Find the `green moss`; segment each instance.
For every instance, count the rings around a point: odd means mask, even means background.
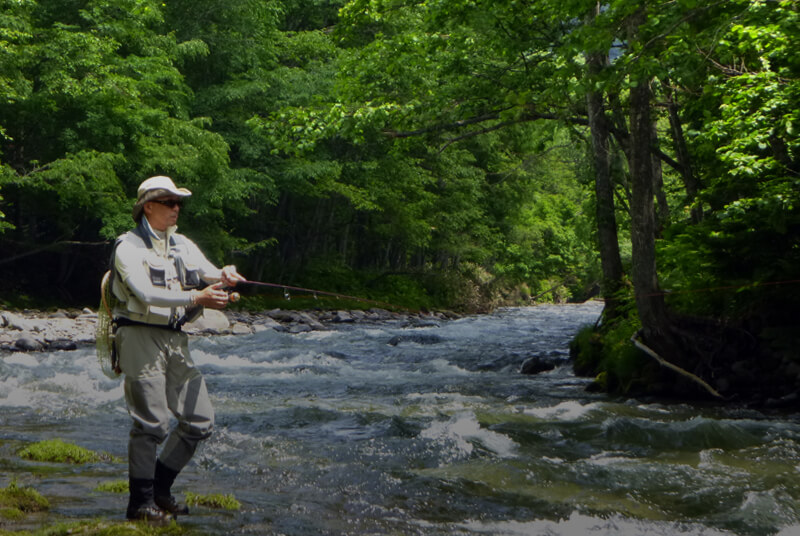
[[[594,389],[624,395],[649,392],[657,381],[653,362],[631,342],[631,337],[640,329],[641,324],[634,309],[629,307],[620,310],[622,314],[610,322],[595,326],[589,326],[580,331],[570,343],[570,351],[575,372],[579,375],[595,377]]]
[[[47,440],[32,444],[22,449],[18,453],[21,458],[41,462],[47,462],[81,464],[103,461],[116,461],[113,457],[106,453],[97,453],[79,446],[57,439],[53,440]]]
[[[124,480],[119,480],[113,481],[104,482],[99,485],[95,488],[95,491],[108,493],[125,494],[129,493],[129,485],[128,481]]]
[[[31,487],[20,487],[16,481],[12,481],[7,488],[0,488],[0,508],[7,510],[16,510],[26,513],[45,511],[49,509],[49,501]],[[15,516],[15,512],[8,512],[8,515]]]
[[[579,331],[570,343],[570,353],[575,373],[581,376],[595,376],[601,369],[601,364],[604,358],[603,351],[602,335],[592,326],[587,326]]]
[[[21,520],[25,517],[25,513],[17,508],[9,507],[0,507],[0,519],[11,521],[17,521]]]
[[[233,495],[230,494],[226,495],[219,494],[201,495],[188,492],[186,494],[186,501],[188,505],[202,506],[219,509],[232,510],[239,510],[241,507],[241,503],[235,499]]]
[[[166,526],[160,527],[150,525],[145,522],[111,522],[105,521],[87,521],[72,523],[59,523],[44,527],[33,533],[27,532],[7,532],[0,530],[0,536],[12,535],[19,536],[66,536],[71,535],[92,536],[179,536],[203,533],[196,529],[178,524],[173,522]]]

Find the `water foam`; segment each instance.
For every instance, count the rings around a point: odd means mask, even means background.
[[[582,536],[586,535],[597,536],[703,536],[736,536],[732,533],[692,524],[680,524],[669,522],[647,522],[615,516],[608,518],[599,518],[573,512],[569,518],[560,521],[538,520],[525,522],[519,521],[469,521],[455,525],[472,533],[489,534],[497,536]]]
[[[582,404],[578,401],[565,401],[553,406],[529,408],[523,410],[524,414],[534,416],[546,420],[573,421],[580,419],[592,411],[600,408],[600,404],[596,403]]]
[[[421,438],[432,440],[436,442],[453,446],[458,453],[465,457],[474,453],[474,442],[503,458],[515,457],[518,444],[505,435],[482,428],[473,412],[464,412],[454,416],[447,421],[435,421],[426,429],[419,434]]]

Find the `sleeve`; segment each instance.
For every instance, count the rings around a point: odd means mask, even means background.
[[[184,237],[189,255],[189,259],[194,265],[198,267],[201,279],[207,283],[211,283],[212,284],[218,282],[222,276],[222,271],[209,261],[199,248],[191,241]]]
[[[161,307],[176,307],[191,305],[191,291],[171,290],[154,286],[151,281],[144,264],[140,249],[127,242],[122,242],[117,248],[115,256],[115,266],[120,278],[134,296],[147,305]]]

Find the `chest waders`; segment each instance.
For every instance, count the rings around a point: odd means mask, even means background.
[[[111,340],[107,367],[116,375],[124,372],[124,389],[128,410],[133,420],[128,447],[130,497],[126,514],[127,518],[164,522],[176,515],[189,513],[186,505],[177,503],[170,490],[175,478],[192,457],[200,441],[210,436],[214,420],[214,414],[203,377],[192,362],[188,349],[188,337],[181,329],[184,323],[202,312],[202,306],[188,307],[181,316],[174,310],[167,324],[152,324],[129,319],[122,316],[112,317],[113,308],[109,295],[113,296],[116,251],[121,241],[139,238],[145,254],[154,249],[143,220],[137,228],[118,240],[112,253],[110,270],[104,280],[103,296],[107,299],[103,309],[110,319],[105,329]],[[201,283],[198,271],[189,270],[179,253],[180,237],[170,236],[167,260],[175,269],[174,273],[148,265],[150,279],[153,285],[167,288],[177,280],[182,289],[199,287]],[[169,429],[172,416],[178,419],[177,427]],[[114,303],[119,309],[124,309],[124,304]],[[163,443],[160,454],[157,447]]]

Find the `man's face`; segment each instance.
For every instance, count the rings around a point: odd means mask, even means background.
[[[178,217],[180,212],[182,201],[180,197],[170,195],[158,198],[144,204],[144,211],[152,228],[159,231],[165,231],[169,227],[177,224]]]

